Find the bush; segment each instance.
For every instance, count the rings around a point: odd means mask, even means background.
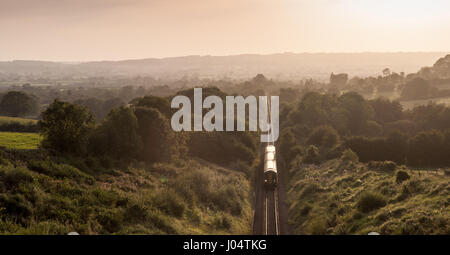
[[[231,220],[228,216],[224,215],[217,215],[214,221],[214,224],[217,229],[230,229],[232,224]]]
[[[389,161],[372,161],[368,163],[368,167],[373,170],[379,170],[387,172],[393,172],[397,168],[397,164],[395,162]]]
[[[118,232],[122,227],[123,221],[123,215],[118,212],[110,211],[105,211],[107,212],[100,213],[97,217],[97,219],[102,226],[104,230],[105,230],[110,233]]]
[[[322,218],[314,218],[310,223],[308,227],[308,231],[310,234],[317,235],[321,235],[326,234],[327,226],[327,224],[326,219]]]
[[[156,212],[151,212],[148,217],[151,224],[160,230],[168,234],[176,234],[177,232],[175,228],[172,225],[167,218],[161,215],[160,213]]]
[[[5,211],[7,216],[11,216],[16,217],[20,222],[24,222],[25,218],[27,218],[32,215],[32,207],[30,203],[25,199],[23,195],[19,194],[9,195],[1,194],[0,197],[0,208],[4,208],[4,212]]]
[[[35,160],[28,163],[28,168],[33,171],[53,177],[62,179],[66,178],[70,178],[78,181],[85,180],[92,182],[94,178],[82,172],[78,169],[70,165],[64,164],[58,164],[53,162],[49,160]]]
[[[240,199],[238,194],[233,185],[227,184],[227,185],[220,188],[215,192],[211,193],[212,199],[211,197],[212,202],[219,210],[226,211],[230,212],[231,214],[236,216],[240,215],[242,211],[242,207]]]
[[[312,145],[310,145],[306,150],[305,156],[303,160],[306,163],[310,164],[314,164],[318,163],[319,159],[319,150],[316,146]]]
[[[309,184],[305,185],[300,195],[300,198],[304,198],[308,196],[316,194],[325,190],[318,185],[319,184],[313,183],[307,183]]]
[[[342,161],[351,162],[358,162],[359,160],[358,156],[350,149],[346,149],[342,154],[341,159]]]
[[[396,181],[397,183],[401,183],[406,180],[410,179],[410,175],[405,171],[403,170],[399,170],[396,174]]]
[[[336,145],[339,139],[339,137],[338,133],[333,127],[327,126],[319,126],[312,131],[307,140],[307,144],[310,145],[314,145],[322,147],[326,147],[330,148]]]
[[[71,154],[80,155],[84,154],[87,150],[89,136],[95,124],[94,118],[89,110],[85,107],[64,102],[62,102],[56,99],[41,115],[42,119],[39,121],[40,131],[43,136],[42,146],[51,152],[57,154]]]
[[[1,123],[0,126],[0,132],[18,132],[35,133],[39,131],[38,126],[37,124],[33,123],[27,123],[13,122],[10,122],[6,123]]]
[[[6,187],[10,189],[17,188],[20,183],[30,183],[34,180],[31,174],[27,169],[23,168],[15,168],[9,167],[2,177],[1,178]]]
[[[131,206],[126,209],[124,214],[125,218],[126,221],[130,223],[137,223],[144,222],[146,219],[148,215],[146,208],[136,204]]]
[[[308,204],[303,205],[301,209],[300,210],[300,215],[303,216],[307,216],[312,209],[312,206],[311,205],[307,203]]]
[[[380,194],[372,192],[365,192],[361,194],[361,195],[358,202],[357,203],[357,207],[359,211],[366,213],[385,206],[386,205],[386,201],[384,197]]]
[[[155,198],[155,202],[157,207],[161,210],[170,215],[177,217],[181,217],[183,214],[185,209],[185,205],[183,201],[174,190],[170,189],[169,190],[165,190],[159,193]]]

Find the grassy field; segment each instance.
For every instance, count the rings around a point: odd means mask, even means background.
[[[36,149],[39,145],[41,138],[39,134],[37,133],[26,133],[6,132],[0,132],[0,147],[4,147],[12,149]]]
[[[10,123],[30,124],[36,124],[37,122],[37,120],[32,119],[22,118],[14,117],[0,116],[0,125]]]

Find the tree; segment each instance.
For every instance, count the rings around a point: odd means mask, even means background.
[[[334,86],[341,87],[345,86],[347,84],[348,78],[348,74],[345,73],[337,74],[332,73],[330,76],[330,84]]]
[[[422,167],[424,166],[431,167],[440,166],[444,165],[446,160],[447,160],[444,156],[446,152],[447,148],[444,148],[444,136],[441,131],[433,130],[432,131],[422,132],[418,134],[414,137],[410,139],[409,144],[409,149],[407,159],[409,164]]]
[[[5,114],[8,116],[15,117],[23,116],[37,113],[39,109],[38,101],[36,97],[27,94],[23,92],[17,91],[10,91],[3,96],[0,105],[0,113]]]
[[[390,134],[389,134],[386,140],[387,145],[386,148],[387,149],[386,153],[389,157],[385,159],[388,160],[396,162],[397,164],[401,164],[405,163],[406,158],[408,150],[408,136],[404,134],[397,131],[394,132]]]
[[[130,103],[134,106],[139,107],[145,107],[152,108],[156,109],[161,113],[167,118],[171,118],[174,111],[172,109],[169,101],[165,98],[153,96],[145,96],[145,97],[133,99]]]
[[[414,79],[406,83],[401,93],[401,98],[406,99],[412,100],[415,99],[425,99],[430,97],[433,96],[436,91],[436,88],[432,87],[429,85],[428,81],[425,80],[421,78],[414,78]]]
[[[142,143],[141,138],[138,133],[138,127],[139,129],[138,121],[136,116],[131,108],[122,106],[123,107],[116,108],[111,111],[105,119],[103,123],[98,127],[91,141],[91,146],[93,153],[107,155],[117,158],[126,159],[131,159],[135,158],[140,154],[142,147]]]
[[[80,99],[75,101],[74,103],[77,104],[85,106],[91,111],[97,120],[101,120],[103,118],[102,115],[103,113],[102,108],[103,102],[100,100],[96,98],[89,98],[85,99]]]
[[[46,149],[55,153],[61,153],[84,154],[87,149],[89,135],[95,124],[94,119],[90,111],[86,107],[56,100],[42,113],[42,118],[39,122],[40,130],[43,136],[42,146]]]
[[[291,130],[287,128],[287,131],[284,131],[281,136],[279,142],[280,154],[286,165],[288,165],[295,155],[292,155],[292,148],[296,145],[296,141],[295,136]]]
[[[104,101],[102,107],[102,113],[100,117],[100,119],[104,119],[112,109],[120,107],[125,105],[125,103],[122,99],[115,97],[117,98],[111,98]]]
[[[353,134],[357,134],[362,132],[368,120],[372,120],[374,112],[372,108],[368,102],[359,94],[355,92],[348,92],[339,97],[339,101],[341,102],[341,106],[346,110],[348,119],[347,127],[349,131]]]
[[[350,149],[346,149],[342,154],[341,156],[341,160],[347,162],[358,162],[359,160],[358,156]]]
[[[142,144],[143,146],[141,154],[142,159],[149,162],[167,162],[177,158],[186,151],[185,140],[182,134],[177,134],[172,130],[168,119],[161,113],[157,109],[145,107],[136,107],[134,111],[138,121],[138,133],[142,139]]]
[[[370,101],[370,105],[371,105],[374,111],[374,120],[379,123],[382,124],[399,120],[402,118],[403,110],[403,108],[401,104],[397,101],[391,101],[388,99],[382,98],[378,98]]]
[[[334,147],[337,143],[339,139],[339,135],[335,129],[329,126],[319,126],[312,131],[308,138],[307,143],[307,144],[311,145],[315,145],[321,147],[325,147],[330,148]]]

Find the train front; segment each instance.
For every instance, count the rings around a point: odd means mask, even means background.
[[[273,189],[277,186],[278,180],[276,158],[275,146],[271,145],[267,145],[265,149],[264,162],[264,185],[266,189]]]

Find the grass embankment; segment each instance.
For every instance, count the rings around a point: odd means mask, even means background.
[[[29,133],[7,132],[0,132],[0,147],[4,147],[10,149],[37,149],[41,141],[41,136],[37,133]]]
[[[133,167],[110,167],[111,162],[106,159],[43,159],[31,160],[25,164],[9,159],[8,153],[3,153],[0,162],[0,233],[13,234],[65,234],[71,231],[76,231],[83,234],[250,234],[251,218],[251,206],[249,200],[249,183],[244,174],[206,163],[192,160],[175,164],[137,165]]]
[[[374,231],[384,234],[450,234],[450,184],[448,175],[419,174],[403,167],[397,167],[392,163],[365,164],[359,163],[345,163],[338,160],[331,160],[317,167],[313,166],[298,165],[291,170],[291,176],[288,193],[290,222],[293,232],[297,234],[365,234]]]

